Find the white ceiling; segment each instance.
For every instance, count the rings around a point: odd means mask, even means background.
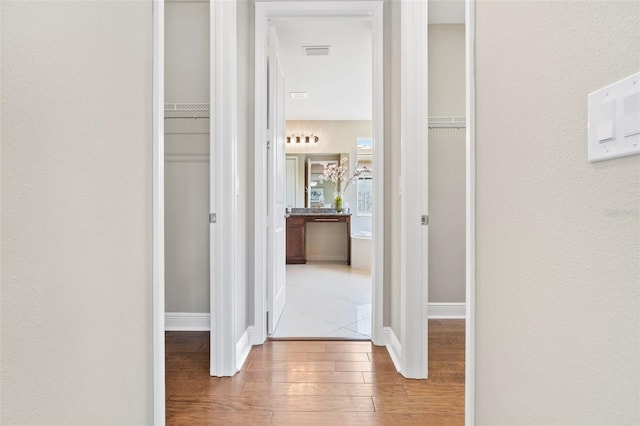
[[[291,20],[274,23],[280,44],[279,55],[285,78],[286,102],[286,119],[291,120],[371,120],[372,98],[371,31],[369,22],[357,20]],[[302,46],[325,46],[331,45],[329,56],[304,56]],[[308,92],[308,99],[292,100],[289,92]]]
[[[311,20],[297,19],[280,21],[274,23],[280,46],[279,55],[285,78],[286,120],[370,120],[372,105],[371,29],[369,21],[349,19],[334,20],[316,19]],[[429,0],[429,24],[465,23],[465,0]],[[330,56],[303,56],[303,46],[327,46],[331,46]],[[295,100],[291,99],[290,92],[306,92],[309,98]]]

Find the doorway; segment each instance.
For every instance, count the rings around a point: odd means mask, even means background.
[[[371,316],[372,282],[371,275],[373,215],[372,176],[373,139],[372,134],[372,33],[370,21],[359,19],[298,17],[270,22],[273,52],[279,69],[269,68],[269,74],[283,72],[283,95],[278,93],[272,96],[284,99],[286,171],[275,176],[285,176],[286,236],[286,302],[280,316],[277,310],[270,311],[268,320],[277,323],[269,328],[270,338],[318,338],[367,340],[371,338]],[[268,155],[278,154],[278,142]],[[270,197],[277,196],[277,191],[268,190]]]
[[[163,92],[157,83],[154,87],[154,104],[156,111],[154,122],[154,245],[154,317],[154,391],[154,410],[158,419],[163,418],[164,409],[163,386],[164,378],[163,333],[164,313],[162,295],[164,291],[164,284],[162,254],[164,247],[162,235],[162,200],[164,173],[161,164],[163,160],[162,127],[162,110]],[[467,292],[469,303],[467,307],[467,349],[466,376],[468,380],[466,401],[468,418],[473,418],[473,363],[474,339],[473,322],[474,318],[473,303],[475,255],[474,250],[474,204],[473,200],[474,176],[474,159],[473,155],[474,141],[473,125],[474,121],[473,98],[474,90],[473,81],[473,32],[474,2],[467,2],[467,22],[469,26],[466,31],[467,51],[467,115],[470,127],[467,137],[467,212]],[[162,38],[163,32],[161,8],[155,8],[154,13],[154,28],[156,32],[154,36],[154,81],[162,81]],[[250,343],[257,344],[265,340],[261,335],[265,318],[260,316],[265,311],[262,307],[255,310],[255,329],[251,328],[248,340]],[[373,341],[384,345],[389,341],[384,334],[381,316],[378,323],[373,326]],[[252,296],[256,305],[264,304],[264,286],[261,291],[257,286],[256,291]],[[225,319],[230,323],[232,317],[227,309],[219,309],[214,314],[220,319]],[[258,283],[265,275],[259,276],[264,267],[256,258],[256,268],[252,271]],[[374,311],[376,303],[382,303],[382,294],[377,294],[383,288],[374,286]],[[263,208],[264,199],[257,195],[255,209]],[[260,236],[256,236],[257,251],[264,247],[264,241]],[[222,303],[229,300],[236,301],[229,293],[224,293],[220,299]],[[228,344],[215,350],[233,351],[237,346]],[[403,355],[413,353],[411,345],[403,345]],[[221,27],[220,33],[232,36],[235,32]],[[231,364],[230,357],[220,357],[221,362],[225,365]],[[375,273],[380,268],[378,276],[382,277],[382,264],[374,267]],[[223,44],[223,50],[233,52],[233,46],[229,47]],[[401,365],[414,364],[409,360],[402,360]],[[255,167],[257,171],[264,166],[256,162]],[[407,34],[415,34],[415,28],[411,27]],[[256,230],[262,226],[256,218]],[[416,311],[417,307],[409,306],[407,310]],[[257,152],[260,148],[256,145],[256,158],[260,158]],[[410,22],[403,16],[402,22]],[[403,343],[407,334],[403,332]],[[234,342],[233,338],[224,341]],[[162,8],[164,2],[158,2]],[[401,63],[407,63],[404,57]],[[408,87],[412,87],[412,83],[408,82]],[[401,105],[407,106],[404,100]],[[378,60],[382,61],[381,54]]]
[[[274,337],[359,338],[385,344],[382,327],[383,265],[383,168],[375,165],[383,164],[382,3],[343,2],[340,6],[317,3],[311,5],[294,2],[276,4],[256,3],[255,62],[256,104],[255,205],[269,209],[272,202],[265,177],[275,162],[268,159],[263,163],[264,155],[261,142],[264,138],[263,128],[269,128],[264,108],[269,99],[265,84],[270,73],[261,58],[267,55],[269,31],[276,33],[284,54],[279,60],[286,74],[288,39],[292,40],[299,57],[306,52],[311,67],[321,68],[322,61],[332,54],[346,62],[350,55],[361,62],[372,83],[364,85],[364,115],[353,115],[355,108],[346,101],[340,106],[331,108],[328,85],[316,84],[316,91],[289,86],[285,95],[288,108],[286,129],[279,137],[289,140],[287,152],[290,171],[297,167],[298,180],[287,189],[296,196],[287,203],[287,216],[298,212],[293,210],[317,208],[335,211],[334,182],[318,182],[323,167],[344,165],[350,176],[358,171],[358,140],[369,139],[375,150],[369,150],[370,168],[375,168],[375,181],[365,174],[359,186],[363,188],[372,183],[369,194],[373,203],[368,218],[358,213],[357,183],[344,194],[343,215],[350,215],[345,231],[344,217],[320,217],[316,223],[303,224],[306,237],[304,244],[305,265],[289,263],[286,277],[291,279],[292,293],[283,309],[285,322],[276,331],[269,321],[279,325],[277,307],[282,305],[269,300],[279,286],[268,281],[277,275],[269,271],[271,254],[260,252],[259,247],[271,248],[269,229],[277,229],[278,213],[267,212],[269,225],[262,234],[262,213],[256,208],[255,344],[262,344],[272,330]],[[343,47],[337,39],[327,41],[326,34],[346,33],[352,37],[354,31],[363,36],[367,45],[364,57]],[[353,259],[361,265],[366,254],[371,263],[369,276],[366,271],[357,271],[350,264],[353,239],[349,227],[367,237],[370,249],[356,241],[357,250],[366,253]],[[319,283],[305,278],[323,276],[325,282],[352,282],[354,288],[361,288],[351,300],[343,296],[351,291],[336,284],[332,293],[327,285],[318,292]],[[326,309],[314,304],[315,311],[308,316],[311,306],[295,305],[296,299],[308,300],[308,296],[325,299]],[[327,98],[324,103],[332,112],[323,114],[312,111],[310,95]],[[288,324],[299,323],[301,313],[314,325],[307,331],[292,328]],[[344,313],[329,312],[339,304],[353,307],[341,323],[335,319]],[[328,68],[325,73],[333,72],[333,80],[349,87],[350,83],[339,80],[340,70]],[[315,37],[306,38],[299,33],[301,28]],[[293,63],[295,69],[301,69],[304,83],[304,66]],[[291,302],[291,310],[289,315],[286,306]],[[277,137],[273,137],[275,147],[279,143]],[[307,66],[307,75],[314,71]],[[346,112],[339,113],[341,106]]]

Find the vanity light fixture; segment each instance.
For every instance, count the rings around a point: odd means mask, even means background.
[[[312,134],[307,134],[303,135],[299,134],[291,134],[286,136],[286,143],[289,144],[294,143],[298,144],[302,143],[307,144],[317,144],[319,141],[319,137]]]

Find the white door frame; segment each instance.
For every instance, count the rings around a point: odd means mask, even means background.
[[[152,328],[153,351],[152,355],[153,371],[153,424],[162,426],[165,422],[165,402],[164,323],[165,319],[164,296],[165,285],[164,278],[164,0],[153,0],[153,96],[153,136],[152,141],[153,187],[152,191],[153,217],[152,291],[153,295]],[[465,384],[465,425],[475,425],[475,291],[476,285],[475,174],[475,130],[476,126],[475,105],[475,8],[475,0],[466,0],[466,116],[467,121],[466,144],[466,323]],[[376,273],[383,268],[381,264],[374,267]],[[382,121],[380,116],[376,121],[381,127]],[[382,298],[378,297],[377,301],[382,304]],[[257,218],[256,225],[262,225]],[[231,38],[235,34],[226,34]],[[262,163],[255,167],[264,167]],[[377,336],[379,342],[383,337]]]
[[[373,117],[374,162],[373,167],[375,171],[374,186],[373,242],[374,246],[372,312],[372,341],[379,345],[385,344],[382,324],[383,314],[383,255],[384,169],[375,165],[383,163],[384,144],[383,60],[383,3],[379,1],[301,2],[256,2],[255,7],[255,151],[254,155],[255,185],[254,211],[255,215],[255,254],[254,258],[255,296],[255,325],[252,344],[263,344],[267,338],[265,314],[266,310],[266,244],[267,238],[266,191],[265,182],[267,157],[266,152],[266,115],[265,111],[266,99],[266,80],[267,32],[270,19],[318,16],[323,17],[370,18],[372,25],[373,102],[372,119]]]
[[[475,155],[476,137],[476,122],[475,95],[476,91],[475,48],[476,0],[465,0],[465,40],[466,86],[466,192],[465,200],[466,210],[466,304],[465,327],[465,425],[470,426],[475,425],[475,402],[476,388],[475,384],[476,322],[475,310],[476,270],[476,202],[475,196],[476,172],[476,159]]]
[[[236,352],[238,340],[237,331],[237,220],[237,197],[238,193],[237,160],[237,12],[235,1],[216,0],[210,2],[210,101],[211,105],[210,132],[210,213],[216,214],[215,223],[210,223],[210,337],[211,341],[210,364],[210,375],[215,376],[233,376],[238,370]]]
[[[428,55],[427,46],[428,24],[428,1],[401,0],[401,58],[400,65],[401,83],[400,124],[401,143],[400,244],[400,298],[401,338],[400,371],[406,378],[425,379],[428,374],[428,263],[428,221],[423,223],[421,215],[428,215]]]
[[[165,289],[164,214],[165,210],[164,199],[164,83],[164,0],[153,0],[152,7],[153,30],[152,65],[152,103],[153,116],[152,141],[153,145],[152,150],[153,177],[152,200],[153,209],[152,230],[153,245],[152,254],[152,331],[153,353],[152,359],[153,369],[153,425],[165,425]]]

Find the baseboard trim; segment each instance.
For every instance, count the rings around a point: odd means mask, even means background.
[[[236,345],[236,370],[239,371],[241,370],[249,354],[252,347],[253,335],[254,326],[249,326],[244,332],[238,341]]]
[[[210,331],[210,313],[171,312],[165,313],[165,331]],[[466,312],[466,303],[428,303],[428,315],[430,319],[464,319]],[[243,336],[243,338],[250,328],[251,332],[248,336],[248,344],[256,344],[253,340],[253,327],[248,327]],[[391,328],[386,327],[385,331]],[[397,341],[394,334],[393,338]],[[386,342],[390,342],[387,338]]]
[[[429,319],[464,319],[466,316],[466,303],[428,303],[428,315]]]
[[[167,312],[165,315],[165,331],[210,331],[210,313],[204,313],[174,312]]]
[[[394,365],[396,369],[400,374],[401,371],[401,359],[402,349],[401,345],[394,332],[390,327],[384,327],[385,345]]]
[[[346,262],[347,260],[347,256],[345,255],[307,255],[307,259],[308,261],[317,262],[339,262],[337,261]]]

